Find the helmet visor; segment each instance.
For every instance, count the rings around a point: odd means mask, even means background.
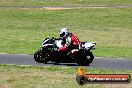
[[[64,37],[65,33],[64,32],[60,34],[60,37]]]

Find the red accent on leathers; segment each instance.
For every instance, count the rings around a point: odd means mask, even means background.
[[[79,39],[75,36],[76,35],[72,33],[71,42],[71,43],[73,46],[77,46],[80,47],[80,43]]]
[[[76,35],[72,33],[71,36],[71,37],[69,36],[70,35],[66,36],[67,41],[68,39],[68,37],[70,37],[71,39],[70,43],[68,40],[68,43],[70,44],[65,44],[64,47],[59,48],[58,50],[63,52],[67,51],[67,50],[70,45],[70,48],[72,48],[76,46],[78,46],[80,49],[80,43],[79,39],[75,36]]]
[[[65,44],[65,46],[58,49],[58,50],[63,52],[67,51],[67,46]]]

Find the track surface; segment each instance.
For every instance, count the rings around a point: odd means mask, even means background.
[[[77,63],[69,63],[71,64],[67,63],[61,63],[57,65],[53,63],[44,64],[42,63],[38,63],[34,61],[33,56],[34,55],[25,55],[9,54],[0,54],[0,64],[9,64],[24,65],[33,65],[48,66],[55,66],[70,67],[68,66],[73,67],[79,67],[75,64]],[[92,64],[89,65],[91,66],[86,66],[84,67],[93,68],[105,68],[112,69],[127,70],[132,70],[132,60],[124,59],[120,59],[104,58],[95,58]]]
[[[0,8],[10,8],[14,9],[12,8],[16,9],[17,7],[17,9],[22,8],[46,8],[44,9],[51,8],[57,8],[55,9],[60,8],[66,9],[79,8],[132,8],[132,7],[131,3],[130,5],[93,5],[79,6],[0,6]]]

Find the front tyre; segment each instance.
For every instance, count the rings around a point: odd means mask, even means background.
[[[39,63],[45,63],[46,64],[48,62],[42,53],[41,49],[40,51],[39,49],[34,55],[34,60]]]
[[[84,58],[84,56],[78,57],[78,59],[77,64],[80,65],[85,66],[89,66],[90,62],[91,64],[94,58],[93,54],[91,53],[93,52],[89,52]]]

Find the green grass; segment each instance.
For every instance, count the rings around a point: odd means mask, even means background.
[[[132,15],[131,17],[132,12],[132,8],[126,8],[122,9],[81,9],[61,10],[57,10],[33,9],[0,9],[0,53],[18,53],[33,54],[39,47],[43,38],[50,37],[55,36],[53,37],[57,37],[59,36],[58,32],[61,27],[67,27],[69,28],[71,32],[75,33],[81,41],[92,41],[97,42],[97,48],[94,52],[94,55],[100,57],[117,57],[132,58],[132,54],[131,56],[132,50]]]
[[[55,66],[53,67],[32,66],[25,66],[7,65],[0,65],[0,87],[3,88],[68,88],[66,87],[73,88],[108,88],[106,87],[115,88],[128,88],[132,87],[132,83],[128,84],[89,84],[82,86],[78,85],[76,81],[76,76],[78,68],[64,68]],[[96,69],[86,68],[86,73],[89,74],[130,74],[132,77],[132,71],[126,70],[119,70],[101,69]]]
[[[99,5],[105,5],[103,4],[108,5],[123,4],[132,4],[132,1],[130,0],[1,0],[0,3],[1,6],[39,6],[37,5],[41,6],[44,5],[48,6],[55,5],[92,5],[90,4],[94,5],[96,4]]]

